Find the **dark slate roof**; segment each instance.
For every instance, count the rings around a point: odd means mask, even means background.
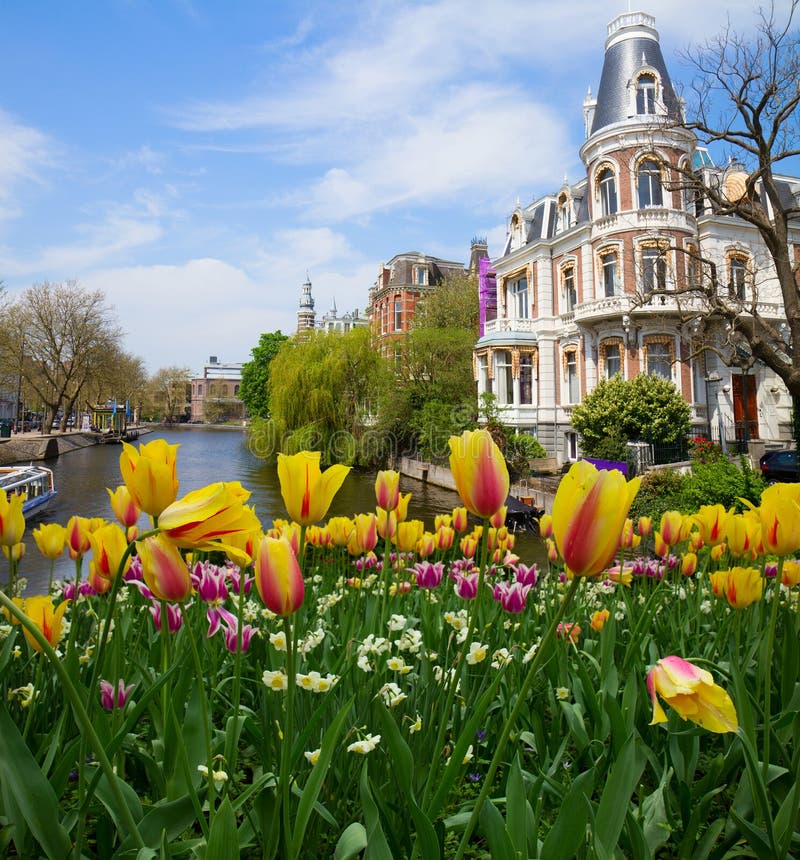
[[[592,127],[592,134],[609,125],[627,120],[629,103],[627,85],[637,71],[644,65],[654,69],[660,74],[663,90],[663,99],[670,117],[679,119],[679,107],[660,48],[659,42],[651,38],[640,36],[632,36],[612,44],[606,51]]]

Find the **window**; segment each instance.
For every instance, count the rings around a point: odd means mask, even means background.
[[[648,375],[660,376],[666,379],[671,379],[672,375],[672,353],[670,343],[666,341],[651,341],[646,344],[646,367]]]
[[[523,404],[533,404],[533,356],[529,353],[524,353],[520,355],[519,363],[520,365],[520,402]]]
[[[578,456],[578,440],[577,433],[573,432],[567,432],[565,435],[565,440],[567,456],[568,460],[573,461],[577,460]]]
[[[527,278],[523,276],[509,282],[509,316],[518,319],[528,319],[528,291]]]
[[[234,396],[238,397],[239,393],[239,389],[240,387],[237,383],[234,387]]]
[[[417,285],[427,285],[427,271],[426,267],[422,266],[417,266],[414,270],[414,283]]]
[[[577,301],[575,273],[575,267],[571,265],[564,268],[562,272],[562,278],[564,298],[564,310],[567,314],[573,312]]]
[[[395,370],[399,371],[402,365],[403,355],[402,346],[398,344],[395,344],[393,352],[393,358]]]
[[[197,388],[197,393],[199,397],[203,397],[203,385],[198,383]]]
[[[558,200],[558,212],[559,232],[569,230],[570,224],[570,200],[566,194],[560,194]]]
[[[572,403],[578,403],[580,395],[579,388],[577,351],[573,349],[565,353],[565,366],[567,397],[567,402]]]
[[[513,384],[511,354],[509,350],[500,350],[495,353],[495,378],[497,385],[497,401],[501,404],[509,404],[513,403]]]
[[[613,342],[605,345],[604,351],[603,372],[604,376],[609,379],[614,376],[622,373],[621,352],[621,344],[618,342]]]
[[[665,290],[667,285],[667,264],[664,250],[655,245],[642,247],[641,256],[642,291],[646,296],[656,290]]]
[[[639,208],[662,206],[663,200],[661,182],[661,171],[658,163],[652,159],[646,159],[639,163],[637,174]]]
[[[492,393],[492,380],[489,374],[489,364],[488,355],[484,353],[478,356],[478,385],[479,393]]]
[[[643,74],[637,79],[636,100],[636,113],[640,115],[647,115],[655,113],[656,99],[656,80],[654,75],[650,74]]]
[[[597,180],[600,203],[600,207],[602,216],[607,216],[617,212],[617,200],[615,178],[614,173],[610,167],[605,167],[599,172]]]
[[[686,248],[686,270],[687,284],[689,288],[700,288],[702,279],[702,271],[698,248],[694,245],[688,245]]]
[[[394,304],[394,327],[395,331],[402,331],[402,301],[399,299],[395,299]]]
[[[600,259],[602,270],[602,274],[603,294],[607,297],[614,296],[618,291],[618,256],[617,252],[612,250],[601,253]]]
[[[739,254],[734,254],[729,257],[729,291],[731,296],[743,301],[746,296],[746,290],[748,271],[748,260],[746,256]]]

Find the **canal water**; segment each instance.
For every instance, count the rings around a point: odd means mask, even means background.
[[[264,527],[269,528],[275,518],[286,517],[279,486],[276,467],[259,459],[249,449],[245,431],[202,427],[180,427],[173,429],[158,429],[140,440],[146,442],[156,438],[179,444],[178,459],[179,495],[220,480],[237,480],[252,493],[250,499]],[[122,483],[119,468],[120,447],[115,445],[98,445],[73,451],[47,463],[53,469],[58,496],[43,518],[29,525],[25,538],[27,552],[20,565],[20,575],[28,579],[28,595],[46,590],[50,562],[39,555],[30,531],[40,521],[53,521],[65,524],[71,515],[113,519],[106,488],[113,489]],[[458,495],[451,491],[403,477],[400,491],[412,493],[408,517],[424,520],[428,528],[432,530],[435,515],[449,511],[460,502]],[[328,515],[351,515],[375,509],[374,473],[351,471],[333,502]],[[544,560],[542,541],[529,534],[517,535],[517,552],[525,563]],[[55,578],[74,577],[74,563],[65,554],[55,565]],[[7,578],[4,570],[0,575],[0,583]]]

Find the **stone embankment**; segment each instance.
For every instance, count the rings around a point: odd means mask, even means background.
[[[16,434],[9,438],[0,440],[0,465],[4,465],[52,459],[71,451],[97,444],[97,439],[93,434],[80,432],[68,432],[66,433],[55,433],[49,436],[34,433]]]
[[[524,503],[539,510],[550,512],[557,487],[560,480],[560,475],[545,475],[545,476],[527,478],[511,486],[510,495]],[[401,456],[395,467],[400,473],[424,482],[455,491],[456,487],[452,474],[448,466],[425,462]]]

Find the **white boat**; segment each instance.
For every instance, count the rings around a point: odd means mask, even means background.
[[[23,504],[23,513],[27,518],[43,512],[57,494],[54,484],[53,470],[45,467],[31,464],[27,466],[16,466],[0,467],[0,488],[8,494],[25,494],[26,498]]]

